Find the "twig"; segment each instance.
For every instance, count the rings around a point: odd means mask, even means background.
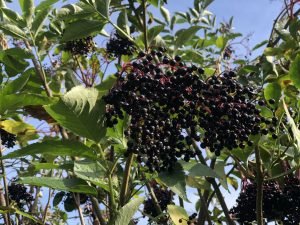
[[[73,193],[73,197],[75,200],[75,202],[78,212],[81,224],[81,225],[85,225],[84,219],[81,207],[80,206],[80,194],[76,193],[78,194]]]
[[[100,225],[106,225],[106,223],[103,218],[100,207],[99,208],[99,203],[97,199],[95,197],[91,196],[90,197],[92,203],[93,209],[100,223]]]
[[[43,217],[43,224],[47,223],[46,222],[48,210],[49,207],[52,194],[52,190],[53,189],[49,188],[49,194],[47,202],[44,210]]]
[[[162,214],[162,211],[158,201],[154,192],[150,184],[149,183],[148,181],[146,184],[146,186],[148,191],[150,195],[152,200],[153,200],[155,209],[156,211],[159,215]]]
[[[147,4],[146,0],[142,0],[143,10],[143,26],[144,40],[145,50],[147,53],[148,49],[148,41],[147,26],[146,16],[148,15],[146,15],[147,11]]]
[[[124,206],[126,203],[128,195],[128,190],[130,174],[132,163],[133,163],[134,155],[132,152],[128,157],[126,162],[125,169],[123,177],[123,180],[120,193],[120,197],[119,201],[120,203],[120,207]]]
[[[235,225],[231,217],[230,216],[228,208],[225,202],[224,198],[216,181],[214,178],[209,178],[209,176],[206,180],[211,183],[216,193],[217,197],[219,201],[224,214],[228,224],[231,225]],[[208,166],[196,142],[194,141],[193,145],[196,150],[197,150],[196,153],[199,159],[202,164]]]

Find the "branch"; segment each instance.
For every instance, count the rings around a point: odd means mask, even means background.
[[[93,209],[100,223],[100,225],[106,225],[106,223],[103,218],[100,207],[99,208],[99,203],[97,199],[95,197],[91,196],[90,197],[92,203]]]
[[[228,208],[225,202],[224,198],[216,181],[214,178],[206,178],[207,181],[211,183],[216,193],[217,197],[219,201],[224,214],[226,218],[228,224],[231,225],[235,225],[235,224],[230,216]],[[199,159],[202,164],[208,166],[202,154],[201,150],[198,146],[196,142],[194,140],[193,145],[196,150],[197,150],[196,153]]]
[[[128,157],[126,162],[125,169],[124,173],[123,180],[120,193],[120,197],[119,201],[120,203],[120,207],[124,206],[126,203],[128,195],[128,190],[130,174],[132,163],[133,163],[134,155],[132,152]]]
[[[146,16],[148,15],[146,15],[147,11],[146,13],[147,8],[147,4],[146,0],[142,0],[143,10],[143,26],[144,40],[145,50],[147,53],[148,49],[148,41],[147,26]]]

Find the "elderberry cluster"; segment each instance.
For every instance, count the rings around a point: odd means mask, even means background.
[[[74,40],[66,42],[64,49],[66,51],[68,51],[75,55],[85,55],[93,51],[95,46],[94,41],[93,43],[93,38],[92,36],[88,36],[88,37],[76,40]]]
[[[134,43],[126,38],[122,37],[121,35],[116,32],[110,39],[106,46],[106,49],[107,53],[113,57],[119,57],[123,55],[132,55],[133,53],[136,49]]]
[[[284,225],[290,225],[299,224],[300,222],[300,180],[294,177],[286,177],[283,189],[284,200],[282,206],[284,212],[284,216],[282,220],[283,224]]]
[[[7,148],[11,148],[14,147],[16,140],[16,135],[10,133],[0,128],[0,134],[1,140],[1,144],[7,147]]]
[[[254,224],[252,222],[256,220],[256,201],[257,187],[256,183],[246,183],[236,202],[238,204],[232,208],[230,212],[241,225],[245,224],[246,225]],[[282,205],[282,201],[284,198],[283,192],[277,182],[273,181],[269,181],[264,183],[263,188],[263,217],[267,219],[267,221],[273,221],[282,218],[283,214]]]
[[[170,58],[161,51],[152,50],[150,54],[140,52],[138,58],[127,64],[123,68],[117,75],[118,79],[116,84],[104,99],[107,105],[107,126],[111,127],[118,123],[118,119],[124,119],[124,112],[131,116],[131,123],[126,133],[128,140],[128,148],[126,154],[135,153],[139,162],[144,164],[152,171],[158,171],[167,169],[171,170],[178,158],[183,158],[186,162],[196,155],[192,145],[194,141],[201,142],[201,148],[207,147],[218,156],[224,147],[230,150],[237,147],[244,148],[246,144],[253,145],[248,136],[252,134],[275,132],[276,118],[269,120],[262,117],[256,105],[264,105],[264,101],[258,101],[255,91],[251,88],[242,86],[235,78],[235,73],[231,71],[217,76],[213,76],[206,80],[201,79],[204,73],[203,69],[194,65],[187,65],[181,61],[181,57]],[[204,134],[200,138],[199,129],[204,130]]]
[[[17,203],[18,207],[23,210],[24,210],[24,206],[28,204],[32,201],[33,201],[33,196],[29,193],[27,192],[27,188],[23,185],[12,182],[8,187],[9,198]]]
[[[154,193],[158,201],[160,207],[162,211],[164,211],[166,210],[168,205],[172,203],[173,198],[173,194],[171,190],[166,189],[156,184],[155,184],[153,185],[152,185]],[[153,202],[152,198],[149,198],[145,200],[144,205],[144,213],[149,215],[153,217],[157,217],[159,214],[156,210],[154,200]]]

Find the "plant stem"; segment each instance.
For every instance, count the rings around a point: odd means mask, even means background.
[[[148,191],[150,195],[152,200],[153,200],[155,209],[156,211],[159,215],[162,214],[162,211],[158,201],[154,192],[150,184],[147,181],[146,186]]]
[[[100,225],[106,225],[106,223],[103,218],[100,207],[99,208],[99,203],[97,199],[95,197],[91,196],[90,197],[92,203],[93,209],[99,221]]]
[[[42,85],[43,85],[46,92],[49,97],[52,97],[52,93],[50,87],[48,86],[44,72],[40,65],[39,61],[35,58],[35,55],[32,59],[32,61],[37,73],[42,81]],[[32,52],[33,56],[34,54],[30,45],[28,41],[26,41],[28,40],[24,41],[25,45],[28,50]]]
[[[216,181],[214,178],[206,178],[207,181],[211,183],[215,191],[220,204],[224,214],[227,221],[227,224],[231,225],[235,225],[235,224],[231,218],[229,212],[228,208],[225,202],[224,198]],[[194,142],[193,145],[196,150],[196,153],[199,159],[202,164],[208,166],[205,159],[202,154],[201,150],[198,146],[196,142]]]
[[[73,193],[73,198],[74,196],[76,206],[78,211],[79,216],[81,225],[85,225],[84,219],[81,207],[80,206],[80,194],[76,193],[77,194]]]
[[[126,162],[125,169],[124,173],[123,180],[120,193],[120,197],[119,201],[120,203],[120,207],[124,206],[126,203],[128,195],[128,190],[130,175],[131,167],[133,162],[134,156],[134,155],[132,152],[128,157]]]
[[[255,147],[256,166],[257,171],[256,178],[257,187],[256,204],[256,215],[257,225],[264,225],[263,212],[263,170],[261,158],[260,153],[258,146]]]
[[[201,206],[198,217],[198,221],[197,225],[204,225],[206,218],[205,207],[208,207],[209,203],[208,204],[207,200],[209,196],[209,190],[205,190],[202,196],[200,196],[200,198],[202,197],[201,202]],[[207,204],[202,204],[202,202],[203,201]],[[201,195],[201,190],[198,190],[200,193]]]
[[[48,210],[50,203],[52,193],[52,189],[50,187],[49,190],[49,194],[47,202],[44,210],[43,217],[43,224],[47,223],[46,222]]]
[[[147,53],[148,49],[148,40],[147,27],[147,23],[146,19],[147,13],[146,15],[147,11],[147,2],[146,0],[142,0],[143,8],[143,26],[144,40],[145,50]]]
[[[200,197],[201,204],[201,208],[204,212],[204,213],[206,216],[207,221],[209,225],[212,225],[212,223],[209,212],[207,202],[206,203],[207,199],[207,196],[202,195],[201,190],[198,190],[198,193]],[[199,225],[199,222],[198,223]]]

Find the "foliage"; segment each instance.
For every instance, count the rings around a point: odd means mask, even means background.
[[[0,0],[0,130],[1,174],[0,211],[3,224],[63,224],[72,220],[82,224],[119,225],[143,223],[156,224],[213,224],[256,223],[260,225],[274,221],[284,224],[296,224],[299,219],[300,124],[299,109],[300,68],[299,39],[299,11],[294,10],[299,1],[291,0],[276,19],[269,39],[257,44],[251,51],[264,50],[255,58],[238,57],[235,53],[235,43],[243,44],[243,34],[232,32],[233,20],[216,25],[216,16],[208,9],[213,0],[196,0],[186,12],[169,12],[167,0],[79,0],[71,4],[58,0],[44,0],[36,5],[34,0],[19,0],[21,12],[17,12],[6,5],[8,1]],[[229,210],[223,194],[233,189],[242,191],[236,206]],[[282,204],[285,209],[279,212],[271,212],[264,207]],[[195,204],[195,212],[190,212],[188,204]],[[190,191],[195,191],[199,196],[190,197]],[[72,210],[77,212],[75,218],[70,218]],[[239,199],[246,199],[242,205]]]

